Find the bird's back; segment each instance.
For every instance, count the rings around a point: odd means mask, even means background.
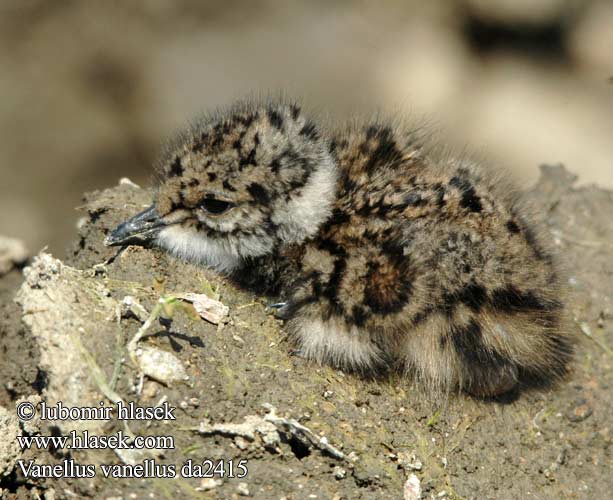
[[[306,244],[300,254],[300,277],[292,287],[292,306],[314,321],[342,326],[356,337],[366,331],[375,351],[383,353],[380,366],[403,365],[427,381],[445,388],[456,383],[475,386],[476,379],[499,366],[502,371],[521,360],[521,366],[533,375],[550,370],[553,363],[561,371],[571,349],[560,328],[559,282],[553,257],[540,240],[537,225],[519,209],[517,196],[501,178],[468,161],[459,161],[445,155],[433,156],[407,134],[379,124],[352,129],[335,137],[330,145],[340,170],[338,192],[332,215],[314,239]],[[519,375],[511,367],[508,376],[514,379]]]

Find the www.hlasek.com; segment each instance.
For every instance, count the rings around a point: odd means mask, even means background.
[[[137,464],[80,464],[71,458],[54,465],[38,464],[35,459],[26,460],[22,459],[17,460],[17,464],[24,476],[31,478],[93,478],[99,470],[105,477],[120,478],[173,478],[179,476],[189,478],[244,478],[248,473],[247,460],[214,460],[206,459],[199,463],[189,459],[178,469],[176,464],[157,463],[155,459],[149,458]],[[175,420],[175,408],[166,402],[154,407],[142,407],[131,403],[125,404],[121,401],[115,406],[105,406],[103,401],[96,407],[66,407],[61,401],[51,406],[42,401],[37,405],[26,401],[17,405],[16,410],[18,418],[23,421],[32,420],[36,415],[43,421],[109,420],[113,418],[124,421],[141,420]],[[71,450],[102,449],[120,450],[124,449],[153,450],[157,451],[174,449],[174,437],[169,435],[136,435],[120,430],[110,435],[95,435],[86,430],[79,432],[72,430],[66,435],[26,435],[16,436],[17,441],[22,450],[34,448]]]

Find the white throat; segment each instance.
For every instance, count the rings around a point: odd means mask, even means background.
[[[167,226],[159,232],[156,238],[157,245],[184,260],[207,266],[223,273],[229,274],[240,268],[246,258],[258,257],[270,253],[275,246],[275,235],[250,235],[230,236],[226,239],[212,239],[198,232],[193,228],[184,228],[179,224]]]

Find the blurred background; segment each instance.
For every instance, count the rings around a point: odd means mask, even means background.
[[[82,192],[114,185],[122,175],[146,185],[161,141],[197,111],[226,103],[251,92],[284,91],[303,100],[309,107],[341,117],[385,108],[423,118],[438,127],[452,146],[477,152],[514,173],[525,187],[536,179],[540,163],[564,163],[585,182],[613,188],[613,0],[460,0],[418,1],[268,0],[261,1],[209,0],[73,1],[63,0],[0,0],[0,234],[21,238],[34,253],[45,245],[61,257],[74,235]]]

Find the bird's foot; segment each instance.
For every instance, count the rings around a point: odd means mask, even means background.
[[[280,319],[285,320],[289,318],[289,302],[279,302],[275,303],[269,304],[265,307],[272,312],[276,318]]]

